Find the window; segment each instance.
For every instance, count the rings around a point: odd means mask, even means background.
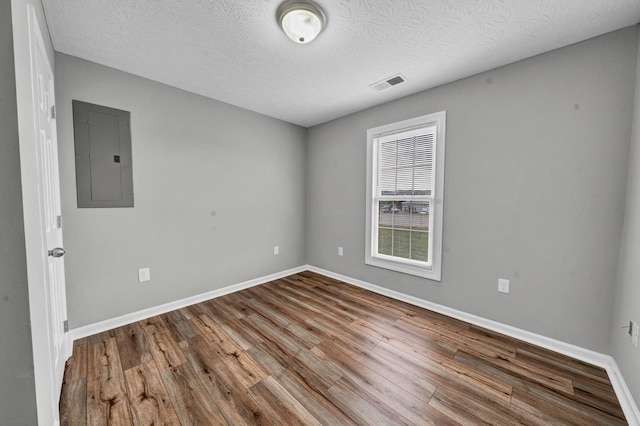
[[[366,264],[424,277],[439,281],[441,273],[444,172],[445,122],[446,116],[445,111],[370,129],[367,133],[367,197]]]

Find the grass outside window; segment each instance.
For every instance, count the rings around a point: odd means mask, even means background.
[[[378,234],[378,253],[386,255],[419,261],[428,262],[428,250],[429,234],[428,229],[406,229],[379,227]]]

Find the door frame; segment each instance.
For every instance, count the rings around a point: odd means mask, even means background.
[[[31,1],[12,0],[12,17],[14,41],[14,55],[16,70],[16,83],[22,192],[29,301],[35,389],[38,423],[44,425],[59,425],[59,401],[60,389],[56,388],[56,379],[50,367],[49,341],[47,326],[47,312],[49,303],[44,286],[46,282],[47,266],[47,255],[46,236],[40,210],[36,122],[31,67],[31,38],[34,33],[40,44],[46,60],[51,68],[52,58],[48,57],[53,48],[47,50],[42,34],[48,34],[42,11],[40,17]],[[67,333],[62,355],[66,361],[71,354],[72,346]]]

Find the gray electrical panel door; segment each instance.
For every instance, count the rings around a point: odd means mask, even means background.
[[[131,150],[130,112],[74,100],[73,105],[76,168],[77,200],[79,208],[120,207],[134,207]]]

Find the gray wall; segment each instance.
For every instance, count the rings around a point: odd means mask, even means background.
[[[618,255],[622,228],[637,46],[637,27],[631,27],[414,95],[311,128],[308,132],[307,225],[307,263],[530,331],[608,353]],[[442,282],[432,281],[364,265],[365,221],[365,135],[368,128],[442,110],[447,110],[447,133],[444,214],[444,245]],[[511,294],[497,293],[497,278],[511,279]],[[344,246],[344,258],[337,255],[337,246]]]
[[[23,214],[21,184],[14,59],[11,2],[1,1],[0,6],[0,199],[0,341],[0,413],[0,424],[19,424],[32,425],[37,423],[33,358],[31,339]]]
[[[640,326],[640,63],[636,68],[635,104],[633,111],[633,125],[629,163],[629,172],[627,188],[627,199],[620,260],[620,267],[617,296],[614,311],[614,318],[611,331],[611,353],[622,372],[626,383],[630,389],[636,402],[640,404],[640,349],[635,349],[627,335],[627,330],[622,328],[631,320]]]
[[[302,265],[305,261],[305,214],[304,209],[306,129],[63,54],[56,54],[56,86],[62,201],[69,321],[72,328],[144,309]],[[76,201],[71,99],[84,101],[130,111],[131,115],[135,208],[78,209]],[[137,283],[137,268],[151,267],[151,282]],[[280,255],[273,256],[273,245],[280,245]]]

